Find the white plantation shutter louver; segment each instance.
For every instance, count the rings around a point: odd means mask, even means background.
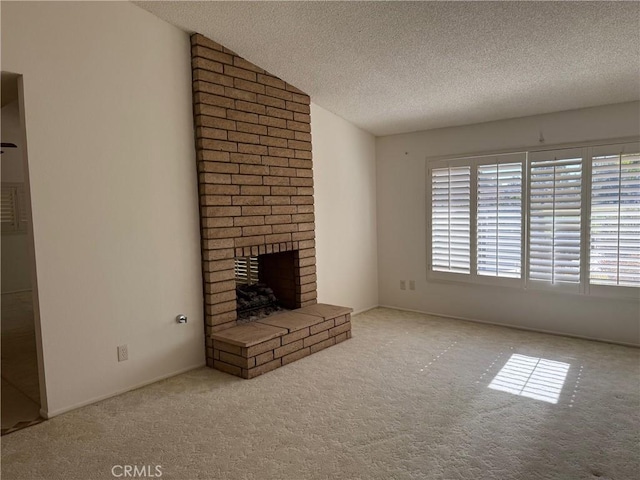
[[[477,275],[513,278],[521,278],[522,244],[522,191],[523,161],[509,163],[498,163],[480,164],[477,168],[477,215],[476,219]]]
[[[471,186],[471,168],[467,166],[436,168],[431,171],[431,204],[432,270],[443,272],[469,274],[471,269],[470,220]]]
[[[248,274],[247,273],[247,257],[236,257],[235,260],[234,267],[235,279],[237,283],[247,283]]]
[[[253,285],[258,282],[258,261],[257,257],[237,257],[235,260],[235,278],[237,283]]]
[[[640,149],[637,143],[625,145],[595,148],[592,155],[591,170],[590,236],[589,255],[589,281],[591,285],[601,285],[635,287],[640,287]]]
[[[1,187],[1,198],[0,200],[2,233],[9,233],[24,232],[26,229],[27,219],[26,196],[23,184],[15,183],[3,183]]]
[[[258,283],[259,281],[258,257],[249,257],[250,261],[249,262],[249,274],[250,274],[249,278],[251,283]]]
[[[11,226],[15,225],[17,221],[16,216],[16,201],[15,188],[11,187],[5,187],[3,184],[1,191],[1,220],[3,228],[7,225],[7,226],[12,225]]]
[[[546,284],[573,284],[578,291],[581,278],[581,237],[583,150],[579,149],[553,151],[535,152],[530,156],[529,176],[530,180],[529,205],[529,280]]]

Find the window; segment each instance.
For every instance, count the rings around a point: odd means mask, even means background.
[[[590,242],[589,251],[589,281],[591,285],[640,287],[640,149],[638,145],[628,144],[596,148],[593,153],[591,168]]]
[[[540,282],[546,284],[574,284],[577,290],[580,284],[581,231],[582,149],[538,152],[530,155],[529,239],[529,280]]]
[[[432,261],[433,269],[437,271],[469,274],[470,268],[470,166],[434,169],[432,175]]]
[[[1,188],[0,208],[1,218],[1,228],[2,234],[25,232],[27,220],[26,199],[23,184],[15,183],[2,183]]]
[[[257,257],[252,256],[250,257],[235,257],[235,278],[237,283],[250,285],[258,283],[258,261]]]
[[[435,279],[480,283],[593,295],[638,296],[640,285],[640,143],[614,144],[602,145],[431,161],[427,165],[430,232],[428,236],[429,279]]]
[[[514,278],[521,278],[522,226],[522,162],[514,163],[491,163],[478,166],[477,173],[477,274],[481,275]]]
[[[459,159],[442,166],[435,164],[430,168],[431,248],[431,270],[439,277],[444,279],[464,275],[470,280],[488,283],[501,283],[503,279],[522,279],[522,218],[524,153]]]

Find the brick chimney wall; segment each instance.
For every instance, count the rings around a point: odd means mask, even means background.
[[[293,251],[296,273],[296,304],[301,307],[316,303],[315,233],[309,96],[215,42],[199,34],[191,36],[194,112],[200,209],[207,350],[207,363],[212,366],[213,356],[211,333],[236,325],[236,299],[234,269],[234,257]]]

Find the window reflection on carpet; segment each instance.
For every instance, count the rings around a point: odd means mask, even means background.
[[[555,404],[557,403],[571,364],[536,357],[532,357],[518,354],[513,354],[490,384],[489,388],[539,400]]]

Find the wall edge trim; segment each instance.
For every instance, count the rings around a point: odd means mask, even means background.
[[[206,366],[204,361],[197,364],[163,375],[154,378],[108,394],[97,396],[85,401],[74,404],[73,405],[52,411],[47,411],[43,409],[40,409],[40,415],[46,419],[50,419],[56,416],[111,398],[158,382],[187,372],[193,370]]]
[[[464,317],[448,315],[437,313],[405,308],[389,305],[384,305],[382,304],[377,307],[423,314],[445,318],[501,327],[525,331],[552,335],[598,342],[611,344],[635,348],[640,348],[640,343],[635,344],[631,343],[593,337],[577,335],[573,334],[550,330],[541,329],[537,329],[509,324],[481,320]]]
[[[351,313],[352,317],[358,315],[362,314],[375,309],[381,307],[381,305],[376,304],[374,305],[360,309]]]

